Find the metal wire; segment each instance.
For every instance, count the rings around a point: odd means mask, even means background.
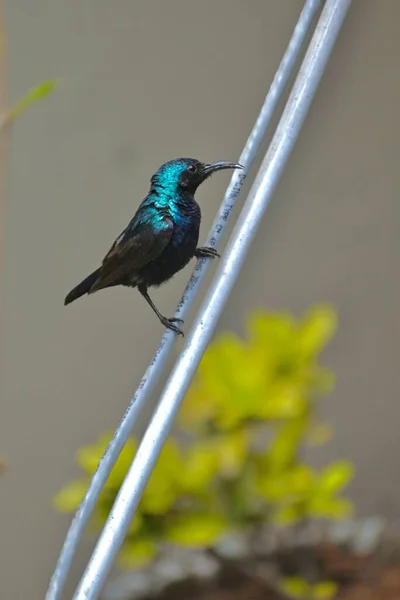
[[[144,435],[137,453],[121,487],[107,521],[84,574],[72,600],[95,600],[100,593],[110,569],[120,548],[151,473],[172,426],[175,416],[215,328],[216,324],[239,273],[256,232],[299,134],[350,4],[352,0],[327,0],[277,129],[247,199],[215,276],[196,318],[184,348],[167,381],[159,404]]]
[[[160,344],[135,393],[120,424],[101,461],[82,502],[70,526],[54,573],[45,600],[60,600],[72,561],[83,532],[88,522],[104,484],[108,477],[149,396],[159,379],[175,340],[175,334],[168,329],[164,334]],[[305,38],[315,16],[321,4],[321,0],[307,0],[302,11],[284,56],[277,71],[259,115],[239,160],[245,168],[243,172],[236,171],[233,175],[218,213],[210,231],[206,245],[217,246],[235,202],[241,190],[245,177],[253,163],[278,103],[286,87],[294,68]],[[174,316],[182,318],[186,315],[195,298],[210,262],[202,258],[197,263]]]

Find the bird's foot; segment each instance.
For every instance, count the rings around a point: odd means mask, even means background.
[[[200,247],[196,249],[195,254],[196,258],[201,258],[205,257],[212,258],[220,257],[220,256],[216,249],[211,247]]]
[[[171,318],[163,317],[164,318],[160,319],[163,325],[169,329],[180,335],[184,336],[184,335],[183,331],[174,323],[183,323],[183,320],[179,318],[175,318],[175,317]]]

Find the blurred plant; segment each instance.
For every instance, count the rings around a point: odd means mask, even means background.
[[[299,577],[293,577],[289,578],[285,578],[281,585],[281,590],[294,599],[309,600],[329,600],[336,596],[338,587],[335,583],[328,581],[324,581],[313,585]]]
[[[33,104],[43,99],[52,93],[55,87],[55,80],[47,80],[29,90],[27,94],[20,100],[19,100],[15,106],[0,117],[0,132],[6,127],[28,108]]]
[[[245,340],[231,333],[223,334],[208,348],[179,414],[179,429],[191,438],[188,447],[170,437],[164,447],[135,516],[120,555],[120,565],[129,568],[139,567],[151,561],[165,542],[197,548],[213,548],[224,535],[233,532],[252,533],[265,524],[296,525],[308,519],[324,517],[337,519],[348,515],[352,507],[339,493],[352,477],[354,468],[346,461],[333,462],[321,470],[316,470],[301,461],[300,450],[305,442],[313,445],[325,443],[331,436],[330,427],[315,420],[315,401],[318,396],[332,390],[333,374],[319,365],[318,357],[336,329],[336,314],[330,307],[319,306],[297,321],[290,314],[257,312],[250,317]],[[85,477],[67,484],[54,499],[57,510],[68,512],[77,508],[110,438],[111,434],[101,437],[97,444],[79,449],[76,460],[85,473]],[[120,456],[99,499],[93,524],[98,528],[104,523],[137,449],[137,440],[130,439]]]

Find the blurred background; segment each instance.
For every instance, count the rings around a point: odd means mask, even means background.
[[[64,308],[64,295],[96,266],[147,192],[151,175],[162,162],[178,156],[193,156],[205,161],[237,159],[260,108],[304,3],[298,0],[204,0],[200,3],[177,0],[116,0],[5,0],[2,17],[6,46],[6,98],[8,107],[39,81],[55,77],[59,81],[53,95],[21,115],[7,139],[5,179],[5,260],[3,264],[3,334],[1,390],[0,453],[9,467],[0,482],[0,597],[9,600],[42,600],[70,519],[54,512],[51,499],[61,486],[79,473],[74,461],[74,451],[117,425],[161,337],[162,327],[136,290],[110,289]],[[299,140],[217,328],[242,332],[245,318],[251,309],[288,310],[297,315],[317,303],[328,302],[338,310],[339,330],[323,358],[338,378],[334,393],[320,406],[324,417],[336,429],[334,440],[317,454],[320,461],[343,456],[354,462],[358,472],[349,492],[360,515],[378,514],[399,518],[400,484],[399,466],[400,372],[399,276],[400,172],[398,161],[400,86],[398,75],[400,3],[396,0],[354,0]],[[197,196],[203,212],[201,240],[205,238],[230,176],[221,173],[201,188]],[[190,266],[152,295],[163,314],[172,314],[190,273]],[[70,595],[91,546],[86,539],[74,564],[69,591]],[[243,192],[229,224],[231,230],[245,197]]]

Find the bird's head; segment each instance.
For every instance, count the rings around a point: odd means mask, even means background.
[[[162,165],[152,178],[152,184],[174,191],[182,190],[193,194],[197,190],[198,186],[215,172],[226,169],[243,169],[244,167],[237,163],[225,161],[221,161],[213,163],[203,163],[195,159],[189,158],[180,158],[168,162]]]

